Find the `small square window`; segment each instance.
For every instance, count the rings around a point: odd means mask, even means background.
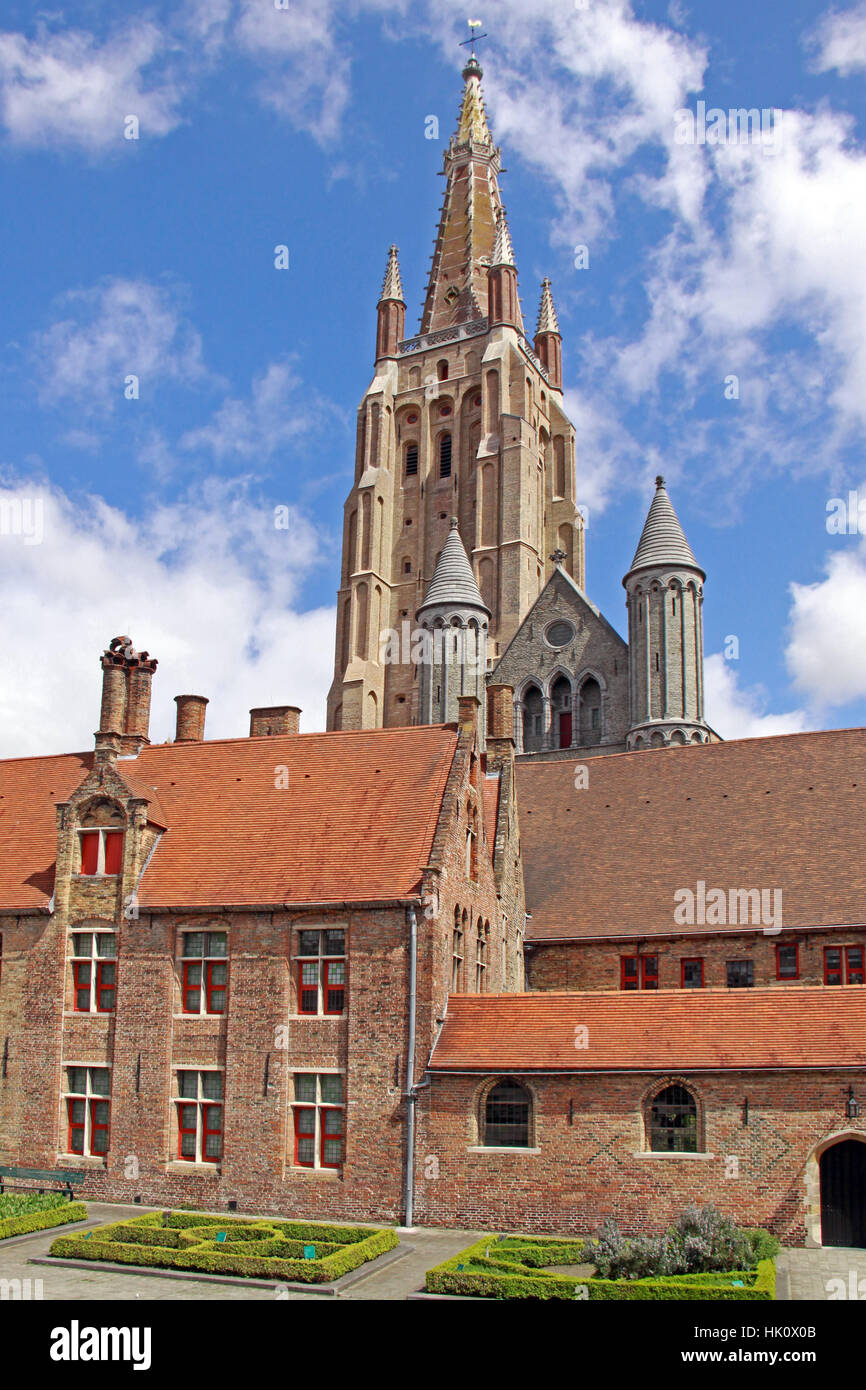
[[[781,946],[777,946],[777,979],[795,979],[799,977],[798,948],[796,944]]]

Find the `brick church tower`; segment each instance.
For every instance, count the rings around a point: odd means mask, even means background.
[[[517,288],[517,268],[498,183],[501,160],[489,130],[480,83],[482,72],[474,54],[463,71],[464,91],[457,130],[444,155],[446,187],[419,334],[405,339],[405,306],[396,247],[390,249],[378,310],[375,375],[358,411],[355,481],[346,503],[334,675],[328,699],[328,729],[360,729],[423,722],[419,663],[411,659],[411,634],[455,518],[484,605],[490,615],[486,654],[493,663],[504,651],[553,570],[552,554],[559,551],[564,569],[584,587],[584,526],[575,504],[575,433],[562,405],[561,340],[549,280],[543,284],[535,339],[527,341]],[[383,635],[404,632],[400,660],[384,659]]]

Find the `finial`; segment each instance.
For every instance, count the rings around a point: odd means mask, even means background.
[[[487,34],[476,34],[476,30],[482,26],[483,21],[479,19],[468,19],[467,23],[470,30],[470,38],[461,42],[460,46],[466,46],[471,45],[471,54],[462,73],[464,80],[473,77],[481,78],[483,74],[475,54],[475,42],[487,37]]]
[[[404,303],[398,258],[398,247],[392,243],[389,249],[389,253],[384,280],[379,302],[386,300],[394,300]]]
[[[450,529],[454,530],[458,529],[459,522],[457,517],[452,516],[450,520]]]
[[[494,249],[490,264],[492,268],[503,265],[517,268],[504,208],[500,203],[496,214],[497,222]]]
[[[542,291],[536,332],[536,336],[543,333],[559,333],[559,327],[551,290],[551,284],[550,279],[546,277],[542,283]]]
[[[559,548],[557,548],[550,556],[551,561],[559,567],[567,557],[567,552]]]
[[[657,489],[664,488],[665,486],[665,480],[663,476],[657,475],[656,479],[656,483]]]

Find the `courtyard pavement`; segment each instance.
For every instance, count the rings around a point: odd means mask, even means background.
[[[84,1269],[29,1263],[33,1258],[47,1256],[51,1244],[61,1231],[57,1228],[0,1242],[0,1280],[30,1279],[35,1293],[37,1279],[42,1281],[41,1297],[46,1301],[166,1300],[275,1301],[275,1290],[187,1279],[177,1280],[158,1273],[141,1274],[100,1270],[97,1265]],[[339,1302],[345,1300],[405,1300],[407,1295],[423,1288],[425,1271],[474,1242],[481,1232],[419,1228],[408,1233],[400,1233],[401,1246],[410,1247],[402,1257],[377,1270],[371,1265],[369,1274],[348,1285],[335,1297],[285,1290],[281,1296],[291,1301]],[[89,1220],[68,1228],[69,1233],[142,1214],[149,1208],[88,1202]]]
[[[853,1298],[866,1299],[866,1248],[851,1249],[839,1247],[824,1247],[810,1249],[783,1247],[777,1258],[777,1301],[832,1301],[849,1300]]]

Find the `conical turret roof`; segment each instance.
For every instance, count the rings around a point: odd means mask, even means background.
[[[501,266],[517,267],[504,207],[500,205],[497,211],[496,235],[491,262],[491,268]]]
[[[389,250],[388,261],[379,303],[388,300],[393,300],[404,303],[398,256],[398,248],[393,244]]]
[[[560,333],[559,326],[551,290],[551,283],[548,277],[542,281],[542,292],[539,311],[538,321],[536,329],[536,336],[545,333]]]
[[[442,550],[424,600],[418,611],[440,604],[477,607],[490,614],[481,596],[468,556],[459,534],[457,518],[452,518],[448,537]]]
[[[629,573],[637,569],[649,566],[687,566],[705,574],[698,565],[666,490],[664,478],[660,476],[656,478],[656,489]]]

